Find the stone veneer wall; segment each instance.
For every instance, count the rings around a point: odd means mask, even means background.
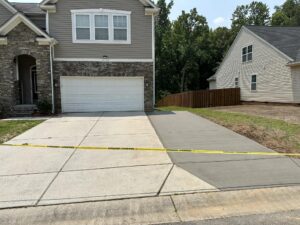
[[[58,61],[54,61],[54,73],[55,95],[55,101],[56,109],[59,113],[61,111],[60,80],[60,76],[100,76],[126,76],[144,76],[144,87],[145,91],[144,102],[145,111],[153,111],[153,63],[128,63],[94,62],[74,62]]]
[[[25,24],[21,23],[16,27],[7,35],[8,43],[7,45],[0,45],[0,104],[5,107],[5,110],[10,114],[13,110],[13,106],[19,104],[19,90],[16,74],[16,64],[14,60],[16,56],[23,55],[30,55],[36,59],[37,75],[37,80],[38,92],[39,100],[46,100],[51,103],[51,89],[50,66],[50,59],[49,46],[40,46],[36,41],[37,35],[29,28]]]

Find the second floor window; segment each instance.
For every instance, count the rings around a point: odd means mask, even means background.
[[[108,19],[108,15],[95,15],[95,40],[109,40],[109,28]]]
[[[88,15],[77,15],[76,18],[76,36],[78,40],[90,40],[90,16]]]
[[[115,44],[131,44],[130,25],[130,16],[131,12],[115,10],[98,9],[90,10],[72,10],[73,38],[73,43],[92,43]]]
[[[242,49],[242,62],[245,62],[252,61],[253,57],[253,45],[249,45],[251,46],[245,47]]]
[[[127,40],[127,17],[125,16],[113,16],[114,35],[114,40]]]

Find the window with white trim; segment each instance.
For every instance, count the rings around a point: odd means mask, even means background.
[[[257,89],[257,75],[252,75],[251,78],[251,91],[256,91]]]
[[[253,45],[249,45],[251,46],[244,47],[242,50],[242,62],[247,62],[252,61],[253,57]]]
[[[90,40],[90,16],[88,15],[76,15],[76,39],[79,40]]]
[[[130,18],[131,12],[126,11],[103,9],[89,9],[87,10],[72,10],[72,18],[73,40],[74,43],[101,43],[106,44],[131,44],[131,22]]]
[[[95,40],[109,40],[109,28],[108,19],[108,15],[95,15]]]
[[[127,17],[125,16],[113,16],[113,20],[114,34],[114,40],[123,40],[121,41],[127,40]]]
[[[238,88],[239,86],[239,78],[237,77],[235,77],[235,88]]]

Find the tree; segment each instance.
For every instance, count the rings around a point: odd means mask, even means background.
[[[238,33],[242,26],[247,25],[268,25],[270,22],[270,14],[269,9],[267,5],[261,2],[254,1],[247,5],[245,5],[237,6],[237,7],[232,16],[232,27],[233,37],[235,37],[237,33]]]
[[[155,28],[156,62],[156,72],[155,70],[156,78],[156,97],[159,98],[164,95],[163,93],[167,91],[170,85],[169,81],[171,80],[170,73],[171,73],[170,68],[170,60],[169,60],[171,52],[170,51],[170,44],[169,37],[171,34],[172,25],[169,17],[170,11],[173,5],[173,0],[168,5],[165,0],[158,0],[157,5],[160,9],[160,13],[156,18],[155,24]]]
[[[272,25],[275,26],[300,26],[300,0],[286,0],[286,2],[281,6],[279,6],[275,7],[275,11],[276,10],[272,17]]]
[[[157,3],[161,10],[159,15],[156,20],[156,96],[158,100],[168,94],[195,90],[206,89],[208,85],[207,79],[215,73],[226,52],[231,44],[233,39],[232,30],[225,27],[221,27],[214,30],[210,29],[204,16],[198,14],[197,10],[193,9],[189,12],[182,11],[181,15],[173,23],[169,19],[170,11],[173,5],[173,0],[168,5],[165,0],[159,0]],[[238,7],[233,16],[233,27],[238,29],[243,25],[248,24],[263,25],[268,23],[269,13],[267,6],[259,2],[254,2],[249,5]]]
[[[289,26],[290,24],[290,18],[284,13],[280,10],[276,11],[272,16],[272,26]]]
[[[177,20],[173,23],[173,33],[172,38],[173,48],[175,51],[175,59],[176,75],[175,79],[177,80],[178,88],[180,92],[188,90],[192,90],[198,88],[200,83],[202,74],[199,73],[199,69],[202,64],[200,63],[205,61],[206,52],[203,47],[208,48],[202,44],[206,41],[209,33],[209,28],[207,23],[206,18],[198,14],[197,10],[194,8],[187,14],[184,10]]]

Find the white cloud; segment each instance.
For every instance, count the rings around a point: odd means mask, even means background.
[[[220,26],[224,25],[225,22],[225,18],[223,17],[218,17],[213,20],[213,21],[216,26]]]

